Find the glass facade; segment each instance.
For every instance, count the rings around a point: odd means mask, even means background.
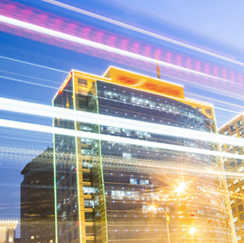
[[[57,226],[58,242],[85,242],[89,243],[116,242],[167,242],[170,237],[170,242],[231,242],[231,231],[226,206],[226,202],[219,192],[224,189],[219,177],[206,172],[210,170],[219,171],[219,159],[209,155],[202,155],[156,148],[123,143],[96,140],[84,137],[66,137],[55,134],[57,203]],[[159,124],[174,126],[212,133],[215,132],[214,117],[176,99],[130,88],[96,79],[91,81],[78,81],[73,77],[73,83],[65,88],[70,91],[57,96],[54,100],[54,105],[61,106],[67,98],[70,102],[67,108],[116,117],[148,122],[152,125]],[[122,123],[115,127],[77,122],[71,122],[69,128],[66,121],[62,121],[68,128],[86,132],[150,142],[177,145],[212,150],[217,150],[217,145],[199,140],[193,140],[176,137],[165,136],[154,133],[125,129]],[[88,92],[69,92],[77,89],[71,85],[87,86],[91,83]],[[178,186],[184,186],[183,191],[177,191]],[[196,229],[195,235],[190,233],[190,229]],[[59,120],[55,117],[55,127]],[[209,108],[211,115],[214,111]],[[77,194],[71,192],[75,190]]]

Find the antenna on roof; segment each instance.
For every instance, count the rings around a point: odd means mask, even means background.
[[[159,62],[156,62],[157,70],[157,75],[158,79],[161,79],[160,70],[158,63]],[[157,55],[156,53],[156,60],[158,60]]]

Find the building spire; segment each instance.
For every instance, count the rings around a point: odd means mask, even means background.
[[[157,69],[157,73],[158,79],[161,79],[160,71],[159,66],[157,61],[156,63]],[[156,55],[156,60],[158,60],[157,56],[157,52]]]

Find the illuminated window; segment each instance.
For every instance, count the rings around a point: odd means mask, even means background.
[[[122,200],[125,196],[125,191],[115,190],[113,191],[111,191],[111,199],[117,199]]]
[[[234,123],[231,127],[231,131],[233,132],[236,128]]]
[[[228,129],[224,131],[224,135],[229,135],[229,130]]]
[[[234,217],[233,220],[234,223],[238,221],[238,217]]]
[[[35,236],[31,236],[31,239],[35,239]]]
[[[145,179],[140,179],[140,184],[143,185],[149,185],[149,180]]]
[[[238,183],[238,179],[235,179],[233,182],[234,185]]]
[[[241,136],[244,132],[244,129],[242,127],[239,131],[239,135]]]
[[[136,157],[131,153],[122,152],[124,153],[122,155],[124,159],[133,159],[131,158]]]
[[[66,219],[66,211],[63,211],[62,214],[62,218],[63,220]]]
[[[243,121],[241,120],[240,119],[237,123],[238,127],[242,126],[243,125]]]
[[[130,184],[137,184],[137,179],[133,178],[130,178]]]
[[[235,193],[239,193],[240,192],[240,188],[238,188],[240,187],[236,188]]]
[[[243,172],[244,169],[242,165],[239,169],[239,172]]]

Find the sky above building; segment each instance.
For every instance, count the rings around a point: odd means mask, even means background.
[[[41,11],[50,16],[57,16],[82,25],[90,26],[94,33],[100,31],[109,37],[115,35],[117,40],[121,38],[128,39],[131,43],[138,42],[142,47],[146,46],[162,48],[196,60],[204,61],[210,66],[224,67],[238,73],[242,71],[244,49],[243,44],[244,34],[241,30],[244,20],[244,16],[241,12],[244,6],[244,2],[239,0],[232,2],[226,0],[206,1],[182,1],[178,0],[156,1],[147,1],[143,0],[125,1],[106,0],[78,1],[73,0],[67,1],[39,0],[33,1],[29,0],[9,1],[5,0],[1,3],[11,2],[14,6],[20,4],[23,8]],[[96,52],[82,52],[71,48],[71,44],[64,41],[62,45],[56,38],[52,43],[49,39],[40,40],[32,35],[28,38],[17,31],[11,33],[4,31],[0,32],[0,97],[15,99],[50,105],[53,97],[71,69],[75,69],[100,75],[111,65],[134,71],[151,76],[156,77],[156,67],[143,69],[131,62],[127,62],[117,57],[104,58]],[[18,218],[20,207],[19,203],[20,197],[19,189],[22,178],[20,173],[26,164],[52,144],[52,136],[48,135],[17,130],[0,128],[0,147],[1,151],[0,180],[1,187],[0,196],[0,218]],[[167,80],[176,82],[185,86],[186,97],[197,99],[214,104],[218,126],[222,125],[243,110],[243,100],[240,95],[231,90],[231,85],[235,87],[235,82],[219,80],[215,89],[209,82],[205,86],[203,81],[195,82],[189,82],[176,77],[163,77]],[[1,112],[0,118],[48,125],[52,123],[51,119],[47,119],[7,112]],[[154,34],[168,38],[167,41],[154,36]],[[32,19],[34,24],[38,21],[33,14]],[[4,14],[5,9],[1,9],[0,15]],[[127,24],[123,27],[118,25],[118,23]],[[134,52],[133,46],[127,49]],[[52,17],[49,21],[50,22],[57,17]],[[242,91],[242,83],[239,90]],[[102,40],[106,43],[106,38]]]

